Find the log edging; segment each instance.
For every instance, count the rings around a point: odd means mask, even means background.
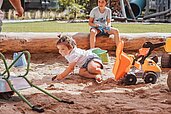
[[[40,33],[26,32],[17,33],[9,32],[3,32],[1,33],[0,34],[0,51],[4,53],[11,53],[24,50],[28,50],[31,53],[46,53],[46,52],[50,53],[54,53],[58,52],[57,48],[56,47],[56,43],[58,39],[58,37],[57,37],[60,33],[53,33],[55,32],[49,33],[44,33],[38,32]],[[124,49],[126,51],[132,51],[136,50],[140,48],[144,42],[149,41],[154,42],[152,43],[164,41],[167,37],[171,37],[171,33],[121,33],[120,36],[123,41],[124,39],[125,44]],[[71,32],[69,33],[61,33],[63,34],[71,35],[76,41],[78,47],[84,49],[88,49],[89,47],[89,33],[81,33],[75,32]],[[96,46],[106,50],[111,51],[115,50],[115,43],[113,39],[114,36],[106,37],[108,36],[99,36],[97,39]]]

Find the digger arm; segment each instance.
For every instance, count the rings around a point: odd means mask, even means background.
[[[142,64],[144,64],[145,59],[148,57],[155,48],[158,48],[165,45],[167,43],[163,42],[154,44],[150,42],[146,42],[142,45],[144,46],[139,50],[144,49],[149,49],[149,50],[145,52],[147,53],[140,54],[137,56],[135,61],[139,59],[140,58],[142,59],[138,61]]]

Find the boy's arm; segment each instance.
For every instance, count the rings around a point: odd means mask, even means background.
[[[70,63],[69,65],[65,70],[65,71],[58,75],[52,78],[52,80],[57,80],[55,79],[60,80],[66,77],[69,73],[73,71],[76,64],[76,62],[72,62],[74,63]]]
[[[107,21],[106,19],[107,23],[107,26],[110,27],[111,27],[112,14],[111,8],[110,10],[109,8],[107,15]]]
[[[19,0],[9,0],[13,7],[14,7],[18,14],[17,14],[20,18],[23,14],[24,10],[21,5],[21,1]]]
[[[89,16],[89,26],[94,27],[98,27],[98,25],[94,23],[95,12],[94,9],[92,9]]]
[[[98,25],[93,22],[94,20],[94,18],[90,17],[89,20],[89,26],[94,27],[98,27]]]
[[[107,22],[107,26],[110,27],[111,27],[111,21],[108,17]]]

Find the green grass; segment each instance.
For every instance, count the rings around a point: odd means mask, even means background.
[[[49,22],[39,22],[21,23],[4,23],[3,26],[3,32],[89,32],[89,28],[88,23],[60,23],[55,21],[51,21]],[[112,23],[112,26],[119,29],[120,33],[136,33],[153,32],[170,33],[171,31],[171,24],[151,24],[133,23]]]

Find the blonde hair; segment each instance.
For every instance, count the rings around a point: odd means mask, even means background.
[[[57,45],[62,45],[60,44],[67,46],[69,50],[70,49],[74,49],[72,48],[76,47],[76,43],[74,39],[70,36],[66,35],[59,35],[59,37],[58,35],[59,39],[56,44]]]

